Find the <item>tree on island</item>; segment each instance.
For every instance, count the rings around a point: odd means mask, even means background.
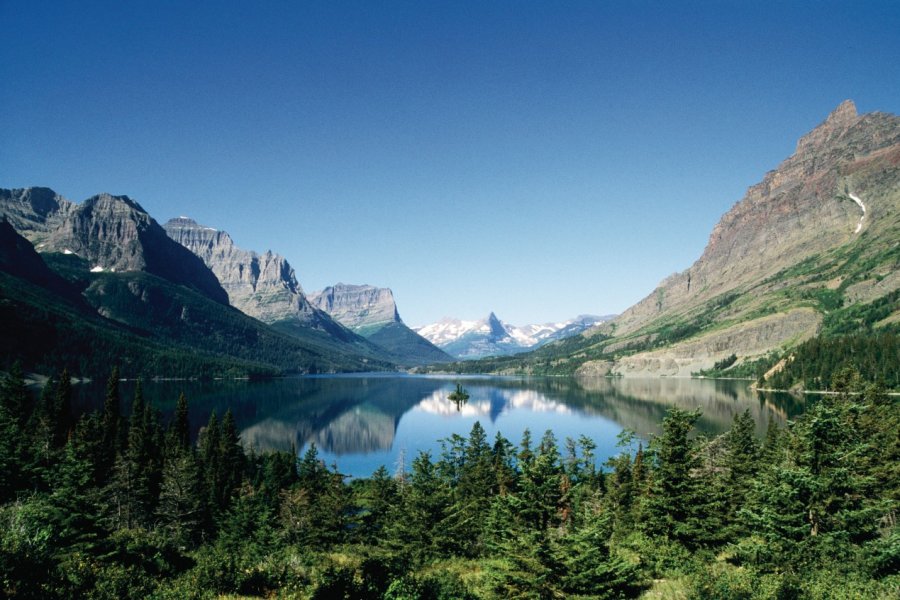
[[[467,402],[469,398],[469,394],[463,389],[460,383],[456,383],[456,390],[448,395],[448,399],[455,403],[458,411],[461,411],[461,406]]]

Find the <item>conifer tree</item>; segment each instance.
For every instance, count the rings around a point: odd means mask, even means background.
[[[687,412],[678,408],[670,408],[663,422],[663,434],[655,440],[658,464],[648,505],[648,521],[644,524],[650,533],[664,536],[679,542],[689,548],[695,548],[703,543],[704,535],[701,489],[692,472],[699,467],[699,457],[695,443],[690,439],[689,435],[700,415],[699,411]]]
[[[190,444],[190,427],[188,405],[186,398],[183,392],[179,394],[175,412],[169,430],[170,443],[182,449],[187,449]]]
[[[186,548],[192,546],[197,540],[204,523],[206,506],[200,468],[194,450],[188,449],[169,452],[163,467],[161,486],[156,514],[156,518],[179,547]]]
[[[221,434],[218,419],[215,411],[213,411],[205,428],[201,433],[199,458],[202,470],[202,476],[207,516],[207,525],[211,526],[212,520],[219,512],[223,476],[221,466]]]
[[[72,396],[71,377],[67,369],[64,369],[60,375],[57,385],[53,408],[54,436],[54,446],[61,449],[65,444],[74,424],[72,420]]]
[[[0,382],[0,474],[0,503],[12,497],[14,492],[25,488],[25,467],[28,462],[25,425],[27,421],[26,417],[29,401],[28,393],[19,364],[15,363],[8,374]]]
[[[221,486],[219,503],[222,508],[226,507],[241,485],[245,466],[245,457],[232,412],[229,408],[225,413],[221,426],[220,445],[219,450],[221,475]]]
[[[102,444],[103,452],[98,470],[102,473],[109,473],[112,469],[117,455],[123,447],[126,433],[121,414],[121,405],[119,389],[119,369],[114,366],[108,379],[102,417]]]
[[[144,402],[142,385],[139,379],[136,385],[128,432],[127,447],[117,456],[110,489],[114,504],[113,522],[119,527],[131,528],[138,526],[148,526],[153,515],[159,491],[160,470],[158,440],[158,430],[151,407]]]

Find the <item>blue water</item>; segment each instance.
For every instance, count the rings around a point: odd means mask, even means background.
[[[335,464],[340,472],[356,477],[367,477],[382,464],[394,473],[402,456],[407,467],[420,451],[429,451],[435,458],[441,454],[440,440],[455,434],[467,435],[477,420],[484,427],[491,443],[497,431],[518,446],[525,428],[530,430],[535,444],[547,429],[552,430],[561,446],[566,438],[584,435],[594,440],[599,463],[621,451],[615,444],[623,427],[633,431],[644,441],[659,433],[659,426],[668,406],[703,410],[698,426],[699,434],[714,435],[728,430],[735,415],[749,408],[757,424],[757,432],[762,435],[770,418],[779,424],[803,411],[802,402],[787,396],[757,394],[748,388],[748,382],[680,379],[604,379],[481,377],[446,377],[369,374],[365,375],[300,377],[260,382],[145,382],[143,395],[161,410],[167,422],[182,391],[187,397],[194,436],[214,409],[221,416],[227,408],[233,410],[244,446],[260,449],[295,449],[301,454],[313,443],[327,465]],[[102,404],[103,386],[98,384],[79,387],[79,407],[85,411]],[[459,407],[447,398],[459,381],[471,397]],[[123,383],[121,388],[126,410],[133,392],[133,384]]]

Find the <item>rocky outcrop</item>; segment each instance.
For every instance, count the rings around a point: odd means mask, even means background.
[[[35,244],[40,244],[48,233],[60,225],[66,216],[77,206],[48,188],[38,187],[14,189],[0,189],[0,211],[15,230]]]
[[[400,317],[392,291],[388,288],[380,288],[369,285],[352,285],[340,283],[309,295],[310,303],[328,314],[342,324],[390,353],[391,357],[400,364],[410,366],[452,361],[452,357],[423,337],[405,325]]]
[[[311,304],[326,312],[346,327],[363,334],[366,330],[379,328],[391,323],[401,322],[392,291],[388,288],[380,288],[369,285],[351,285],[340,283],[320,291],[311,293],[309,297]]]
[[[281,321],[294,321],[304,326],[327,330],[335,329],[336,325],[327,315],[316,309],[309,302],[296,278],[295,271],[284,257],[269,251],[262,254],[237,247],[227,232],[204,226],[187,217],[179,217],[168,221],[164,226],[165,231],[175,241],[202,259],[216,276],[228,295],[229,301],[237,309],[266,323],[273,323]]]
[[[94,272],[115,272],[144,271],[195,290],[220,303],[227,304],[227,296],[215,277],[202,261],[180,245],[169,239],[162,227],[136,202],[126,196],[98,195],[76,205],[65,200],[46,188],[32,188],[21,190],[0,190],[0,209],[13,225],[35,245],[38,251],[74,254],[88,261]]]
[[[877,199],[868,200],[863,180],[857,181],[853,174],[862,168],[872,168],[869,162],[885,150],[896,149],[900,143],[900,118],[880,113],[858,116],[852,101],[845,101],[825,121],[798,142],[796,152],[749,190],[746,196],[725,214],[713,230],[703,255],[689,269],[665,279],[654,292],[613,321],[617,337],[636,331],[658,318],[688,311],[722,294],[762,280],[806,258],[852,241],[860,216],[860,209],[848,194],[853,192],[875,206],[873,212],[890,207],[878,206]],[[894,159],[885,156],[881,160],[889,165]]]

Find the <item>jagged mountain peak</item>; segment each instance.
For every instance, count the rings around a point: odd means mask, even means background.
[[[608,344],[611,353],[624,347],[663,346],[656,338],[677,332],[680,337],[667,348],[634,354],[615,367],[618,373],[681,375],[709,367],[733,352],[740,358],[753,357],[809,338],[822,328],[824,318],[835,309],[860,298],[874,300],[896,288],[898,280],[890,256],[900,229],[900,117],[877,112],[858,115],[853,101],[845,101],[815,128],[799,140],[796,152],[763,177],[716,223],[702,256],[688,269],[664,279],[654,291],[603,329],[617,338]]]
[[[144,271],[178,284],[190,287],[220,303],[227,303],[227,296],[214,276],[198,258],[170,240],[161,227],[138,203],[127,196],[116,196],[104,193],[93,196],[80,204],[71,203],[47,188],[28,188],[13,190],[0,190],[0,213],[7,216],[11,224],[42,252],[58,252],[66,254],[76,254],[89,262],[93,271],[119,272]]]
[[[561,322],[518,326],[505,323],[492,311],[486,318],[474,322],[446,317],[437,322],[413,329],[418,333],[442,349],[458,358],[471,359],[494,355],[505,355],[521,353],[554,341],[575,335],[612,318],[612,316],[600,317],[584,315]]]
[[[846,99],[833,111],[829,114],[824,123],[834,125],[844,123],[848,123],[854,120],[859,116],[854,101],[850,99]]]
[[[834,142],[836,138],[858,123],[863,118],[858,113],[854,102],[848,99],[844,101],[828,115],[824,121],[808,133],[800,138],[797,144],[795,155],[802,155],[815,151],[823,146]]]
[[[81,205],[81,210],[121,210],[123,206],[138,212],[145,216],[149,220],[150,216],[140,204],[126,195],[115,195],[107,193],[100,193],[85,200]]]

